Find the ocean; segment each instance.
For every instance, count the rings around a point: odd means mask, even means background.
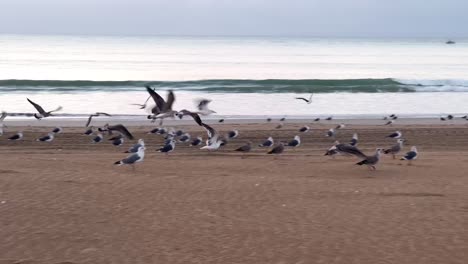
[[[191,37],[145,36],[140,37],[92,36],[0,35],[0,109],[9,112],[34,112],[33,107],[26,101],[26,97],[50,109],[62,104],[63,114],[84,115],[98,111],[124,115],[147,115],[145,111],[131,104],[145,102],[147,95],[144,86],[149,84],[164,96],[167,90],[172,89],[176,94],[175,109],[195,109],[194,100],[201,98],[211,99],[210,108],[216,111],[218,116],[356,116],[381,116],[394,113],[405,116],[437,116],[445,114],[468,114],[468,40],[459,39],[455,45],[446,45],[444,39],[336,39],[285,37]],[[314,93],[312,105],[293,99],[298,96],[307,97]]]

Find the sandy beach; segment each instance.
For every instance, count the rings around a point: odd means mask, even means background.
[[[288,123],[280,130],[273,129],[276,123],[213,124],[223,133],[232,128],[239,129],[241,135],[217,152],[202,152],[197,148],[177,143],[176,150],[168,155],[155,152],[164,140],[161,136],[145,134],[151,127],[140,125],[130,127],[136,138],[144,138],[147,145],[145,161],[137,166],[134,173],[130,167],[117,167],[112,164],[127,155],[122,152],[137,141],[126,142],[123,147],[114,147],[108,142],[92,145],[90,137],[82,135],[84,128],[68,127],[51,143],[34,142],[36,138],[50,130],[46,123],[40,127],[18,127],[10,123],[7,131],[24,130],[25,139],[19,143],[5,140],[12,132],[6,132],[0,139],[0,264],[31,263],[250,263],[306,264],[311,263],[400,263],[468,263],[468,125],[464,120],[453,123],[404,121],[392,127],[352,121],[336,138],[347,143],[355,131],[360,135],[359,147],[369,155],[378,147],[390,147],[395,141],[384,137],[395,130],[401,130],[408,141],[404,153],[414,144],[419,148],[420,157],[413,165],[385,156],[374,172],[356,165],[357,158],[340,156],[335,159],[322,156],[335,140],[324,137],[325,131],[339,122],[314,124],[310,132],[301,135],[302,145],[279,156],[266,155],[266,150],[256,147],[251,153],[242,154],[232,151],[248,140],[257,145],[270,135],[277,140],[287,140],[298,134],[301,124]],[[207,135],[201,127],[181,125],[176,127],[189,131],[192,136]]]

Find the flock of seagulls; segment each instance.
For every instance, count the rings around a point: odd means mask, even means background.
[[[217,112],[208,108],[211,100],[201,99],[196,102],[196,109],[192,110],[183,109],[179,111],[172,108],[176,99],[174,91],[169,90],[165,99],[153,88],[146,86],[148,97],[143,104],[133,104],[149,112],[147,118],[154,122],[160,120],[159,127],[153,129],[147,134],[155,134],[164,136],[164,144],[156,150],[167,155],[175,150],[177,144],[187,144],[192,147],[198,147],[202,150],[215,151],[226,145],[229,141],[239,137],[240,133],[236,128],[222,135],[213,125],[205,124],[200,116],[207,116]],[[348,143],[340,143],[336,138],[340,130],[346,128],[346,124],[342,123],[327,130],[324,136],[335,140],[333,145],[324,154],[333,158],[338,155],[353,156],[361,159],[355,165],[366,165],[373,171],[383,155],[392,155],[394,160],[403,151],[405,140],[401,131],[396,131],[385,137],[396,141],[394,145],[387,148],[379,148],[371,155],[364,154],[358,147],[359,139],[355,132]],[[123,146],[126,140],[134,140],[135,138],[128,128],[121,124],[110,125],[106,124],[102,127],[90,126],[94,118],[101,117],[111,117],[109,113],[97,112],[90,115],[86,121],[84,135],[92,136],[91,143],[96,144],[104,142],[105,134],[109,136],[108,141],[115,146]],[[195,123],[206,131],[206,140],[201,136],[192,137],[188,132],[162,127],[164,119],[191,117]],[[288,148],[294,149],[301,146],[301,135],[296,135],[288,141],[275,141],[271,135],[265,141],[254,144],[260,148],[267,148],[266,154],[280,155]],[[143,139],[139,139],[137,143],[124,152],[129,155],[113,164],[118,165],[130,165],[134,169],[135,164],[144,161],[146,147]],[[33,114],[28,113],[23,115],[32,116],[39,120],[53,116],[55,112],[62,110],[62,106],[50,111],[46,111],[38,104],[27,98],[28,102],[38,111]],[[45,135],[35,139],[40,142],[52,142],[57,136],[63,132],[63,128],[57,127]],[[410,151],[403,155],[399,159],[408,161],[409,165],[418,158],[418,152],[416,146],[412,146]],[[233,151],[246,153],[254,150],[254,145],[251,141],[247,141],[244,145],[237,147]],[[8,114],[3,111],[0,117],[0,135],[3,135],[5,126],[4,121]],[[384,117],[385,125],[392,125],[398,118],[395,114]],[[23,140],[24,134],[20,131],[8,138],[8,140],[14,141]],[[279,129],[283,127],[287,117],[282,117],[274,129]],[[305,125],[298,130],[299,133],[307,133],[311,131],[310,126]],[[308,104],[312,103],[312,94],[309,98],[297,97],[295,99],[303,101]],[[443,119],[450,120],[454,118],[451,114]],[[331,121],[334,117],[330,116],[323,120]],[[218,123],[223,123],[225,119],[219,119]],[[266,122],[271,122],[272,118],[268,118]],[[320,121],[320,117],[313,120]],[[462,118],[468,119],[468,115]]]

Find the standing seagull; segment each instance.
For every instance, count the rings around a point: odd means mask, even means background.
[[[231,130],[233,131],[229,131],[227,135],[228,139],[233,139],[237,137],[238,137],[239,133],[238,130]]]
[[[289,141],[286,146],[295,147],[293,148],[300,146],[301,141],[299,136],[297,135],[296,135],[293,140]]]
[[[218,150],[221,145],[222,141],[218,132],[213,128],[206,124],[202,123],[203,128],[204,127],[207,132],[208,137],[207,144],[207,145],[202,147],[201,149],[214,150]]]
[[[190,134],[188,133],[183,134],[179,139],[179,142],[186,143],[184,142],[189,142],[191,138]]]
[[[307,104],[311,104],[312,102],[312,98],[313,94],[312,93],[308,99],[303,97],[297,97],[294,99],[302,100],[306,102]]]
[[[412,146],[411,149],[411,151],[407,152],[405,156],[400,159],[403,160],[407,160],[409,161],[408,165],[411,165],[412,160],[416,160],[418,156],[418,152],[416,146]]]
[[[398,139],[402,137],[402,133],[399,131],[397,131],[393,133],[385,137],[393,138],[394,139]]]
[[[375,165],[379,162],[382,150],[381,148],[377,149],[375,154],[371,156],[368,156],[363,160],[355,164],[358,165],[367,165],[370,169],[375,170],[377,170],[376,169]]]
[[[175,140],[170,140],[170,142],[161,148],[157,150],[159,151],[157,152],[166,153],[166,155],[167,155],[175,149]]]
[[[192,140],[192,143],[191,141],[190,146],[197,146],[201,144],[203,140],[202,137],[200,137],[200,136]]]
[[[252,143],[251,142],[247,142],[246,144],[236,149],[235,150],[235,151],[244,152],[250,152],[252,148],[251,144],[252,146]]]
[[[261,144],[257,145],[260,147],[271,147],[274,143],[274,141],[272,137],[270,137],[272,136],[268,137],[268,139]]]
[[[299,132],[304,133],[308,132],[310,129],[310,127],[306,126],[304,126],[300,128],[299,131]]]
[[[59,134],[63,132],[63,129],[60,127],[55,127],[52,131],[52,133],[57,134]]]
[[[127,153],[134,153],[138,152],[139,148],[141,147],[145,147],[145,144],[143,139],[139,139],[137,144],[136,144],[131,147],[126,151],[124,152]]]
[[[8,138],[8,140],[12,140],[14,141],[23,139],[23,133],[21,132],[17,132],[16,134]]]
[[[336,134],[335,129],[332,128],[328,130],[326,136],[329,137],[335,137]]]
[[[124,137],[121,135],[118,136],[113,138],[112,140],[112,144],[115,146],[119,146],[123,145],[124,141]]]
[[[93,118],[93,117],[104,116],[111,117],[111,115],[103,112],[96,112],[95,114],[91,114],[88,119],[86,124],[85,127],[88,127],[90,124]]]
[[[358,142],[358,134],[356,133],[354,133],[352,138],[350,142],[350,145],[353,146],[357,146]]]
[[[36,141],[45,142],[50,142],[54,140],[54,137],[55,133],[51,132],[46,136],[41,137],[37,139],[36,140]]]
[[[281,141],[279,144],[269,151],[268,150],[267,154],[280,154],[284,152],[284,145]]]
[[[3,131],[4,133],[3,129],[5,126],[3,122],[4,120],[7,116],[7,112],[5,112],[3,111],[0,117],[0,136],[3,135]]]
[[[94,130],[94,127],[92,126],[88,128],[84,133],[84,135],[88,135],[88,136],[93,134]]]
[[[345,128],[345,125],[346,124],[342,123],[340,124],[334,128],[337,130]]]
[[[35,108],[35,109],[39,112],[34,114],[34,117],[39,120],[46,117],[52,116],[52,113],[55,112],[62,110],[62,108],[63,107],[59,106],[54,110],[49,111],[47,112],[39,105],[35,103],[29,99],[27,97],[28,102],[30,102]]]
[[[394,122],[394,120],[390,120],[384,124],[385,126],[392,125]]]
[[[103,135],[100,133],[98,133],[92,140],[93,143],[98,143],[102,142],[103,138]]]
[[[396,156],[401,150],[402,149],[404,140],[402,139],[398,139],[396,145],[394,145],[388,149],[383,150],[384,154],[392,154],[394,160],[396,157]]]
[[[131,165],[133,170],[135,170],[135,166],[134,168],[135,163],[142,162],[144,158],[145,152],[145,147],[143,146],[141,146],[136,153],[134,153],[130,155],[126,158],[116,162],[114,164],[119,166],[122,165]]]

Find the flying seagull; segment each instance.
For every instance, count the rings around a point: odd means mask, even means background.
[[[375,165],[379,162],[382,150],[381,148],[377,149],[375,154],[371,156],[368,156],[363,160],[355,164],[358,165],[366,165],[370,168],[368,169],[376,170],[376,169]]]
[[[214,150],[218,150],[221,145],[222,141],[221,141],[219,133],[213,128],[210,126],[203,123],[202,124],[202,125],[205,129],[207,132],[208,138],[206,146],[204,146],[200,149]]]
[[[104,116],[111,117],[111,115],[103,112],[96,112],[95,114],[91,114],[88,119],[86,124],[85,127],[88,127],[90,124],[94,116],[95,117],[100,116]]]
[[[401,158],[401,160],[405,160],[409,161],[408,165],[411,165],[412,160],[416,160],[418,156],[418,152],[416,146],[412,146],[411,149],[411,151],[407,152],[405,156]]]
[[[23,139],[23,134],[22,132],[18,132],[12,136],[8,138],[8,140],[12,140],[14,141]]]
[[[52,116],[52,113],[55,112],[62,110],[62,108],[63,107],[59,106],[54,110],[49,111],[47,112],[39,105],[35,103],[28,98],[27,97],[28,102],[30,102],[35,108],[35,109],[39,112],[34,114],[34,117],[39,120],[46,117]]]
[[[162,124],[163,120],[164,119],[170,117],[175,117],[175,115],[179,112],[173,110],[172,107],[175,101],[175,95],[173,91],[169,90],[166,101],[156,92],[150,88],[148,87],[147,86],[147,90],[150,94],[154,101],[155,101],[156,105],[151,111],[153,115],[148,117],[153,120],[160,119]]]
[[[270,135],[270,137],[268,137],[268,139],[261,144],[257,145],[260,147],[271,147],[274,143],[273,139]]]
[[[47,136],[39,137],[41,138],[36,139],[36,141],[45,142],[50,142],[54,140],[54,137],[55,133],[51,132],[49,132]]]
[[[185,109],[181,110],[182,111],[177,112],[177,117],[178,115],[179,119],[183,119],[181,118],[186,115],[190,115],[199,126],[202,126],[202,121],[198,113],[196,112],[192,112]]]
[[[303,97],[297,97],[294,99],[302,100],[306,102],[307,104],[311,104],[312,102],[312,98],[313,94],[312,93],[308,99]]]
[[[208,106],[208,104],[212,101],[208,99],[200,99],[197,103],[197,109],[198,109],[197,113],[203,115],[209,115],[217,112],[214,111],[209,109]]]
[[[124,125],[120,124],[115,125],[111,126],[108,124],[107,123],[104,127],[104,130],[109,132],[110,134],[114,131],[117,131],[124,136],[129,139],[132,140],[135,138],[133,136]]]
[[[361,158],[366,158],[366,155],[355,146],[353,146],[349,144],[339,143],[337,140],[334,145],[325,153],[325,156],[332,156],[336,154],[339,154],[349,156],[355,156]]]
[[[396,157],[396,156],[401,150],[403,146],[404,140],[402,139],[398,139],[396,144],[387,149],[383,150],[384,154],[392,154],[394,160]]]
[[[126,151],[124,152],[127,153],[134,153],[138,152],[139,148],[141,147],[145,147],[145,144],[143,139],[139,139],[137,144],[135,144]]]
[[[269,151],[268,150],[267,154],[280,154],[284,152],[284,145],[281,141],[279,144]]]
[[[402,133],[399,131],[397,131],[393,133],[385,137],[387,137],[397,139],[401,138],[402,137]]]
[[[119,166],[122,165],[131,165],[133,170],[135,170],[134,164],[135,166],[135,164],[143,161],[145,153],[145,147],[143,146],[141,146],[136,153],[133,153],[121,160],[114,163],[114,164]]]

